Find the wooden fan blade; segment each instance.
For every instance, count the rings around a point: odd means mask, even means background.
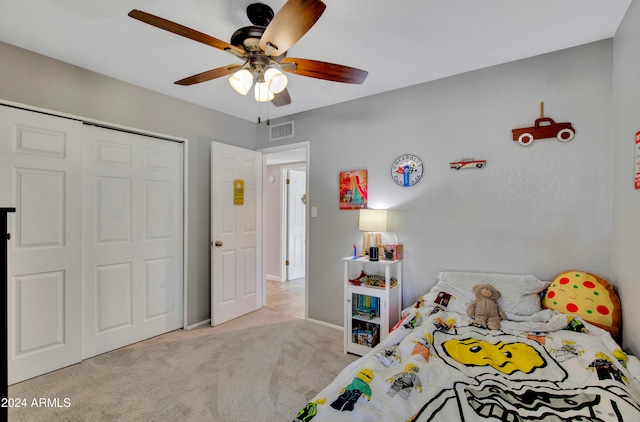
[[[286,87],[283,91],[278,94],[276,94],[274,99],[270,102],[276,106],[282,106],[287,105],[291,103],[291,100],[290,95]]]
[[[208,81],[214,79],[227,75],[231,74],[239,70],[244,66],[241,65],[230,65],[218,68],[207,71],[191,76],[175,82],[175,84],[186,86]]]
[[[284,58],[281,62],[282,70],[292,73],[304,76],[331,81],[338,82],[356,84],[362,84],[368,76],[368,72],[355,68],[342,65],[313,60],[297,58]]]
[[[262,50],[269,56],[279,56],[291,48],[316,22],[324,12],[326,5],[320,0],[289,0],[273,18],[262,35],[259,45]]]
[[[143,11],[134,9],[127,15],[133,18],[156,27],[210,46],[225,51],[229,52],[237,56],[241,57],[246,54],[244,50],[218,39],[203,33],[179,24],[151,14],[147,13]]]

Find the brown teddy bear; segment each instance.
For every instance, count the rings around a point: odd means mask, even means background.
[[[502,308],[497,304],[497,300],[501,297],[501,293],[490,284],[480,284],[472,287],[476,300],[468,306],[467,313],[480,326],[494,330],[499,330],[501,320],[506,319],[506,315]]]

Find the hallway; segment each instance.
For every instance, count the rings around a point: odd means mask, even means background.
[[[282,314],[289,315],[301,319],[305,319],[305,278],[297,279],[283,282],[270,280],[267,280],[267,295],[266,308]]]

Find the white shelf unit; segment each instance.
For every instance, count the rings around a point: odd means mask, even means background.
[[[402,260],[389,260],[369,261],[368,257],[359,258],[347,257],[343,258],[344,266],[345,310],[344,319],[344,352],[356,354],[361,356],[367,353],[380,342],[384,340],[390,331],[400,320],[402,302]],[[358,278],[362,271],[369,275],[385,276],[385,288],[351,284],[349,280]],[[392,278],[398,282],[391,288]]]

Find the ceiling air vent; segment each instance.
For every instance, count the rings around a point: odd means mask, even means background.
[[[294,121],[284,123],[270,126],[270,141],[274,141],[294,137]]]

